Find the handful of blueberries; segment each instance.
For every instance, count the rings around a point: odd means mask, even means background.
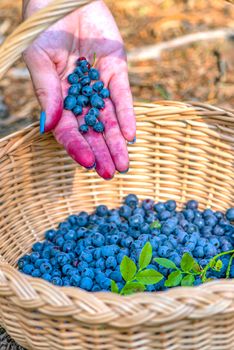
[[[64,108],[73,112],[74,115],[77,116],[82,115],[84,107],[91,107],[86,115],[84,119],[86,122],[79,127],[80,132],[84,134],[87,133],[90,127],[96,132],[101,133],[104,131],[104,124],[98,119],[100,115],[100,110],[104,109],[105,105],[105,99],[110,97],[110,93],[108,89],[104,87],[104,83],[100,79],[100,74],[98,70],[92,67],[85,57],[82,57],[77,60],[77,66],[72,74],[68,75],[68,81],[71,86],[68,91],[68,95],[64,101]],[[96,81],[92,84],[91,86],[92,81]]]
[[[169,200],[164,203],[156,203],[151,199],[144,200],[140,203],[136,195],[130,194],[125,198],[124,203],[119,209],[110,210],[104,205],[98,206],[93,214],[82,212],[76,215],[69,216],[67,220],[59,224],[57,229],[48,230],[45,234],[45,241],[35,243],[32,248],[32,252],[19,259],[18,266],[21,271],[34,277],[40,277],[59,286],[68,286],[79,287],[89,291],[107,291],[111,289],[111,280],[115,281],[121,290],[125,284],[120,271],[120,265],[123,258],[127,256],[137,263],[141,251],[146,242],[150,242],[153,250],[152,260],[148,268],[158,270],[165,278],[157,284],[147,286],[147,291],[165,290],[165,280],[171,271],[153,261],[157,257],[170,259],[176,266],[180,266],[181,259],[184,253],[189,253],[198,263],[202,267],[206,266],[211,258],[220,253],[234,249],[234,208],[229,209],[224,213],[207,209],[201,212],[198,208],[198,201],[190,200],[182,211],[177,211],[175,200]],[[220,271],[210,271],[209,278],[220,278],[225,277],[225,272],[230,260],[230,255],[221,258],[223,266]],[[200,276],[195,279],[195,285],[202,283]],[[231,268],[230,277],[234,277],[234,264]]]

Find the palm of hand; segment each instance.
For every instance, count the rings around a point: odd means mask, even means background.
[[[112,178],[116,170],[123,172],[128,169],[128,154],[125,140],[132,141],[135,135],[135,121],[130,90],[127,73],[127,66],[121,37],[112,15],[102,1],[98,1],[74,12],[56,24],[40,36],[26,52],[24,56],[32,77],[36,93],[43,108],[46,112],[46,131],[52,130],[57,140],[62,144],[73,159],[87,168],[92,167],[95,163],[98,174],[106,179]],[[67,93],[67,75],[73,71],[77,58],[84,55],[91,63],[95,52],[97,57],[96,66],[100,70],[101,78],[111,91],[111,100],[106,100],[106,106],[100,117],[105,125],[105,137],[91,130],[84,136],[79,133],[78,126],[82,123],[84,115],[77,118],[69,111],[63,111],[63,100]],[[33,12],[29,5],[28,14]]]

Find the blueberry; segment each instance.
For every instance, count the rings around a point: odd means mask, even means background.
[[[109,89],[105,88],[103,88],[99,93],[99,94],[103,99],[108,98],[110,97],[110,93]]]
[[[189,221],[189,222],[193,221],[194,217],[194,213],[192,209],[187,209],[183,211],[183,212],[185,219]]]
[[[50,230],[49,230],[45,232],[45,236],[46,240],[50,241],[54,241],[53,240],[56,234],[56,231],[52,229]]]
[[[51,282],[52,277],[51,274],[47,273],[45,273],[41,276],[43,278],[41,279],[47,280],[45,281]]]
[[[90,109],[88,113],[91,115],[95,116],[97,119],[99,117],[100,113],[99,109],[93,107],[93,108]]]
[[[201,218],[197,218],[199,217],[195,218],[193,222],[195,226],[196,225],[200,230],[204,225],[204,220]]]
[[[103,271],[105,268],[105,260],[103,258],[99,258],[96,262],[96,268],[99,268]]]
[[[106,278],[101,279],[100,284],[101,285],[103,290],[109,290],[111,284],[111,280],[110,279],[105,277]]]
[[[33,244],[32,249],[33,251],[37,252],[41,252],[43,248],[43,243],[39,242],[37,242]]]
[[[99,217],[95,214],[93,214],[89,216],[89,224],[94,224],[99,221]]]
[[[210,236],[212,231],[212,227],[208,226],[203,226],[200,230],[202,236],[204,237],[208,237]]]
[[[134,228],[140,228],[143,223],[144,223],[144,219],[141,215],[137,214],[132,216],[129,219],[129,225]]]
[[[164,245],[163,245],[159,247],[158,250],[158,255],[161,257],[166,258],[170,255],[171,251],[171,250],[168,246]]]
[[[89,77],[87,76],[83,76],[79,81],[82,86],[84,86],[89,85],[91,81]]]
[[[88,263],[89,263],[93,260],[92,253],[90,251],[86,251],[86,250],[82,252],[80,256],[80,259],[86,261]]]
[[[99,121],[99,122],[96,123],[93,128],[94,131],[99,133],[103,133],[105,129],[105,127],[103,123]]]
[[[132,194],[130,194],[124,199],[124,203],[130,207],[130,208],[135,209],[137,206],[139,201],[136,195]]]
[[[141,225],[140,230],[142,234],[150,234],[151,231],[150,226],[148,223],[145,223]]]
[[[88,125],[84,124],[81,124],[83,125],[80,125],[79,130],[82,134],[86,134],[87,133],[89,129]]]
[[[58,276],[56,277],[61,277],[62,275],[62,271],[61,273],[60,269],[54,269],[54,271],[53,269],[51,273],[52,277]]]
[[[91,290],[93,286],[93,282],[91,278],[87,277],[85,277],[81,279],[80,284],[80,288],[84,289],[88,291],[90,291]]]
[[[33,278],[34,277],[39,278],[41,275],[41,271],[38,269],[34,269],[36,270],[33,270],[31,274]]]
[[[213,238],[210,238],[209,242],[218,249],[220,246],[220,241],[215,237],[211,237]]]
[[[100,75],[97,69],[93,68],[90,69],[88,74],[91,80],[99,80],[100,76]]]
[[[85,121],[86,125],[90,126],[94,126],[96,122],[96,117],[95,117],[91,115],[87,114],[85,117]]]
[[[79,95],[79,94],[81,90],[81,85],[82,84],[79,83],[71,85],[68,91],[68,94],[71,95]]]
[[[41,264],[40,269],[40,270],[42,274],[47,273],[53,272],[52,271],[52,267],[50,263],[46,262],[45,262]]]
[[[53,277],[51,281],[52,283],[53,284],[57,286],[62,286],[63,284],[63,282],[61,278],[59,277]]]
[[[70,262],[70,258],[68,254],[64,253],[59,253],[57,257],[57,260],[59,264],[60,265],[62,266]]]
[[[73,269],[72,265],[70,264],[66,264],[62,266],[62,273],[65,275],[67,275],[69,270]]]
[[[200,238],[197,244],[198,244],[198,246],[204,247],[207,243],[208,242],[206,238]]]
[[[74,230],[70,230],[65,234],[64,238],[66,241],[69,240],[75,240],[76,238],[76,232]]]
[[[88,97],[92,95],[93,94],[93,90],[91,86],[84,86],[82,89],[82,93],[83,95]]]
[[[69,95],[65,98],[64,103],[64,109],[68,110],[72,110],[76,105],[77,101],[76,97],[71,95]]]
[[[121,241],[122,245],[122,246],[127,248],[131,247],[132,243],[133,245],[134,240],[133,238],[129,236],[129,237],[126,238]]]
[[[203,213],[203,216],[204,218],[208,216],[213,216],[213,211],[210,209],[205,209]]]
[[[188,237],[187,233],[181,228],[177,228],[176,231],[176,235],[178,242],[184,244],[186,240],[186,237]]]
[[[104,87],[104,83],[102,81],[98,81],[94,83],[93,86],[92,85],[94,91],[96,92],[100,92]]]
[[[37,268],[41,268],[39,267],[45,262],[49,262],[49,260],[47,259],[38,259],[35,263],[35,267]]]
[[[163,221],[164,221],[171,217],[171,213],[169,211],[165,210],[163,211],[161,211],[158,215],[159,219]]]
[[[108,246],[103,246],[101,249],[102,255],[105,259],[106,258],[110,256],[114,256],[117,252],[118,254],[119,249],[118,246],[114,245],[106,245]]]
[[[86,107],[88,105],[89,101],[88,97],[81,95],[79,95],[76,99],[76,104],[82,107]]]
[[[108,213],[108,209],[107,206],[103,205],[99,205],[96,209],[96,214],[101,217],[105,217]]]
[[[83,111],[83,107],[79,105],[76,105],[72,110],[73,114],[76,116],[77,116],[81,115]]]
[[[205,219],[205,223],[207,226],[214,227],[217,223],[218,219],[213,215],[209,215],[211,216],[206,216]]]
[[[209,258],[210,258],[216,255],[217,254],[217,250],[215,246],[210,243],[209,243],[205,245],[204,248],[204,252],[206,257]]]
[[[92,288],[92,292],[97,292],[101,291],[101,287],[97,284],[95,284]]]
[[[97,94],[95,94],[91,96],[90,101],[92,107],[99,109],[103,109],[105,107],[105,103],[103,99]]]
[[[113,270],[115,269],[117,265],[117,261],[116,261],[115,257],[111,256],[109,256],[106,261],[106,267],[107,269],[111,269]]]
[[[197,276],[195,277],[194,286],[198,286],[202,284],[202,281],[200,277]]]
[[[74,73],[71,74],[67,76],[69,77],[67,78],[69,83],[72,84],[77,84],[79,82],[79,78],[78,74]]]
[[[135,207],[137,208],[133,209],[133,213],[134,215],[138,214],[144,217],[146,213],[144,209],[143,208]]]
[[[92,279],[94,279],[94,273],[93,269],[89,268],[87,268],[83,270],[82,277],[88,277]]]
[[[172,260],[178,268],[180,265],[181,259],[180,255],[176,252],[172,252],[174,253],[171,253],[170,258],[170,260]]]
[[[176,209],[176,202],[173,200],[168,200],[165,204],[166,209],[171,212],[175,211]]]
[[[76,287],[78,287],[80,285],[81,279],[80,275],[77,273],[75,273],[71,275],[70,278],[70,285]]]
[[[58,265],[57,260],[57,258],[56,257],[52,257],[50,260],[51,265],[54,267]]]
[[[111,235],[109,242],[112,246],[113,243],[114,245],[119,243],[120,239],[119,235]]]
[[[120,282],[122,281],[122,277],[120,272],[118,271],[114,271],[110,274],[110,278],[116,282]]]
[[[197,210],[198,208],[198,202],[195,200],[192,200],[188,201],[186,205],[186,209]]]
[[[63,286],[70,286],[70,281],[69,277],[64,277],[62,278]]]
[[[34,265],[32,264],[26,264],[22,267],[24,268],[22,269],[24,273],[28,275],[32,275],[32,273],[34,270]]]
[[[186,228],[186,232],[191,235],[192,234],[195,232],[199,231],[198,230],[196,226],[190,223],[189,223],[187,227]]]
[[[81,61],[79,66],[81,70],[83,73],[87,73],[89,71],[90,67],[89,63],[86,61]]]
[[[213,229],[213,234],[217,236],[223,236],[225,233],[224,228],[218,225],[216,225]]]
[[[80,67],[77,67],[74,71],[74,73],[78,75],[79,79],[80,78],[84,76],[84,74]]]
[[[30,255],[31,259],[31,262],[34,263],[40,258],[40,253],[38,252],[34,252]]]
[[[219,220],[224,218],[224,214],[222,212],[218,211],[214,213],[216,214],[214,215],[218,218],[216,219],[220,219]]]
[[[86,212],[82,212],[78,215],[77,220],[77,224],[81,227],[86,226],[88,224],[89,216]],[[82,232],[86,232],[87,231],[83,229]],[[82,236],[78,236],[79,238]]]
[[[164,211],[165,209],[165,205],[161,202],[158,203],[154,205],[154,210],[158,213],[160,213]]]
[[[41,257],[47,259],[49,259],[51,255],[51,250],[48,246],[48,248],[44,248],[42,252],[41,253]]]

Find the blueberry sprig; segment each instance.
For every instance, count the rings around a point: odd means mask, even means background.
[[[68,94],[64,101],[64,109],[74,112],[73,113],[76,117],[82,114],[85,107],[90,107],[89,112],[84,116],[85,123],[79,126],[79,131],[84,134],[87,133],[90,128],[99,133],[104,132],[104,124],[99,120],[100,114],[100,110],[103,110],[105,107],[105,99],[110,97],[110,93],[108,89],[104,87],[104,83],[100,80],[100,74],[98,70],[94,67],[96,59],[96,54],[94,54],[94,58],[92,67],[85,57],[80,57],[77,61],[77,66],[74,71],[74,72],[69,75],[67,79],[70,86],[68,90]]]
[[[152,258],[152,246],[150,242],[147,242],[140,253],[138,270],[134,261],[125,255],[120,265],[120,271],[122,276],[126,283],[120,291],[117,284],[113,279],[111,282],[111,291],[121,295],[128,295],[137,292],[141,292],[145,291],[147,285],[153,285],[159,283],[164,278],[164,286],[168,288],[180,286],[195,286],[195,276],[200,276],[202,283],[208,282],[212,280],[212,278],[207,278],[207,273],[209,269],[219,272],[223,266],[223,262],[219,258],[225,255],[231,255],[226,274],[226,278],[229,278],[232,263],[234,256],[234,250],[221,253],[211,259],[203,269],[198,263],[189,253],[185,253],[182,258],[180,264],[180,268],[176,266],[174,262],[169,259],[163,258],[156,258],[152,259],[159,265],[172,271],[165,280],[164,275],[154,269],[147,268],[151,262]]]
[[[139,259],[138,268],[133,260],[126,256],[125,255],[120,265],[120,271],[123,278],[126,282],[124,286],[120,292],[116,282],[112,280],[111,283],[111,291],[115,293],[119,293],[122,295],[127,295],[131,294],[135,292],[141,292],[145,290],[147,285],[151,285],[155,284],[159,282],[163,279],[163,275],[159,272],[153,269],[146,269],[150,263],[152,259],[152,246],[148,241],[143,248],[140,254]]]

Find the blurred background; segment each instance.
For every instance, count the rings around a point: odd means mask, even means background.
[[[221,0],[114,0],[106,0],[118,24],[126,45],[129,57],[129,73],[134,99],[142,101],[155,101],[164,99],[186,101],[197,101],[206,102],[230,109],[234,106],[234,5],[227,1]],[[0,82],[0,137],[19,129],[38,119],[39,111],[38,103],[34,96],[32,85],[26,68],[23,62],[19,61]],[[0,43],[5,39],[21,21],[21,0],[12,2],[8,0],[0,0]]]

